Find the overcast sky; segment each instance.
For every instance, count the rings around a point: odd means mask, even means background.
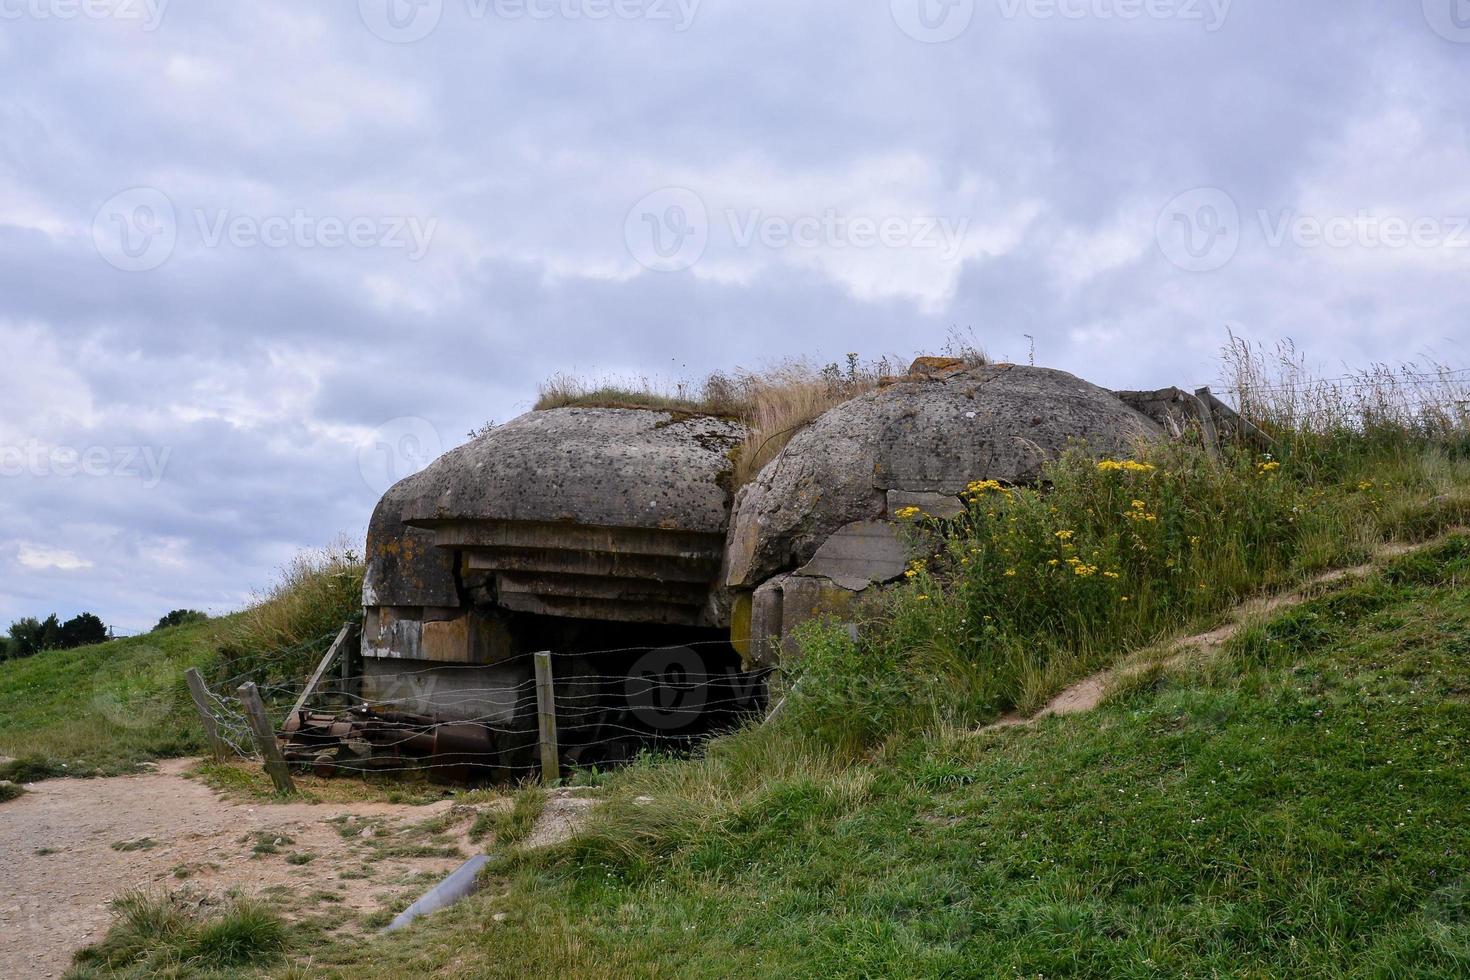
[[[993,355],[1045,363],[1117,388],[1210,383],[1226,329],[1266,342],[1289,336],[1327,368],[1424,355],[1470,364],[1470,0],[252,0],[0,0],[0,626],[21,615],[93,610],[124,632],[145,629],[170,608],[238,609],[298,549],[362,533],[379,492],[423,458],[463,442],[469,428],[526,411],[540,380],[560,370],[681,379],[792,355],[909,354],[942,346],[951,327],[968,328]]]

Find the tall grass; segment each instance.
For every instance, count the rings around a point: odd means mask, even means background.
[[[282,570],[279,580],[267,591],[256,596],[256,601],[237,615],[221,642],[220,669],[227,675],[260,674],[278,677],[304,673],[346,622],[361,617],[364,565],[360,553],[343,537],[328,546],[299,553]]]
[[[101,943],[85,948],[76,955],[77,976],[99,975],[103,969],[111,976],[154,976],[181,970],[190,975],[224,970],[238,976],[238,971],[263,966],[279,959],[288,946],[287,928],[279,916],[259,901],[237,897],[218,903],[181,892],[162,894],[134,891],[113,902],[114,925]]]
[[[1242,415],[1278,439],[1284,451],[1321,462],[1337,462],[1364,452],[1416,451],[1429,442],[1456,453],[1470,451],[1470,369],[1455,369],[1427,357],[1395,366],[1377,364],[1329,378],[1311,366],[1305,354],[1288,339],[1268,349],[1232,335],[1222,350],[1225,386]]]

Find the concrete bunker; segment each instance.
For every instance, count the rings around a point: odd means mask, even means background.
[[[651,744],[680,747],[757,709],[765,698],[764,681],[743,671],[728,634],[728,598],[719,576],[731,502],[730,455],[746,433],[740,424],[724,419],[636,409],[565,408],[529,413],[452,452],[392,488],[378,505],[369,527],[361,657],[361,715],[453,738],[442,746],[419,737],[415,754],[472,758],[473,764],[508,774],[531,767],[536,755],[536,712],[531,655],[552,650],[562,758],[573,763],[616,762]]]
[[[619,762],[648,745],[683,747],[760,710],[766,701],[765,673],[797,653],[794,630],[814,617],[857,620],[866,602],[904,574],[910,555],[894,515],[911,506],[941,517],[960,513],[963,491],[971,482],[1035,483],[1047,461],[1076,444],[1100,458],[1130,456],[1141,442],[1199,434],[1207,441],[1251,435],[1246,424],[1207,391],[1110,392],[1062,371],[921,357],[906,374],[831,409],[804,427],[737,495],[731,485],[733,460],[748,432],[736,419],[651,409],[567,407],[529,413],[441,457],[385,493],[369,525],[358,705],[346,716],[310,716],[295,738],[309,750],[430,757],[456,775],[517,775],[532,767],[537,746],[532,654],[553,651],[562,759],[574,763]]]

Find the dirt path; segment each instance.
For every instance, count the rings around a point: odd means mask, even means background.
[[[384,842],[448,811],[449,800],[426,806],[362,803],[310,805],[232,802],[182,774],[194,761],[172,759],[153,773],[113,778],[52,780],[31,785],[28,792],[0,809],[0,978],[58,977],[68,968],[73,952],[102,938],[110,924],[109,901],[132,888],[174,889],[189,883],[214,893],[236,888],[250,895],[267,891],[276,900],[312,895],[355,913],[370,912],[406,892],[421,893],[427,880],[443,875],[475,851],[464,838],[468,821],[462,821],[434,838],[439,847],[458,846],[463,856],[401,857],[385,853]],[[415,841],[429,840],[420,830]]]
[[[1251,599],[1235,609],[1223,625],[1212,630],[1178,639],[1134,656],[1131,662],[1096,673],[1066,688],[1033,715],[1009,714],[979,730],[994,731],[1030,724],[1045,717],[1067,715],[1091,711],[1099,705],[1112,687],[1119,682],[1144,673],[1156,666],[1173,667],[1192,657],[1209,654],[1222,646],[1248,625],[1284,609],[1298,605],[1319,595],[1327,587],[1345,581],[1363,579],[1378,568],[1378,563],[1442,544],[1449,536],[1467,532],[1458,527],[1431,541],[1415,545],[1393,542],[1382,545],[1374,551],[1375,563],[1334,570],[1318,575],[1293,592]]]

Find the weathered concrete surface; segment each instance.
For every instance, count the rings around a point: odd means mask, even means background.
[[[723,533],[728,523],[730,452],[746,434],[743,425],[711,417],[676,417],[666,412],[623,409],[564,408],[528,413],[441,457],[419,475],[403,508],[404,519],[419,526],[445,521],[569,522],[589,526]]]
[[[738,495],[727,546],[725,577],[731,587],[753,588],[771,576],[809,561],[823,541],[846,524],[884,518],[889,490],[957,495],[975,480],[993,479],[1018,484],[1038,481],[1043,463],[1079,439],[1097,456],[1128,455],[1137,441],[1163,438],[1161,427],[1105,390],[1064,372],[1027,366],[995,365],[963,369],[948,365],[922,365],[938,379],[912,375],[832,409],[794,437],[784,450]]]
[[[419,473],[395,484],[377,504],[369,524],[365,559],[364,606],[458,606],[460,601],[456,588],[453,552],[435,548],[432,531],[410,527],[404,523],[404,508],[424,491],[420,486],[424,473]]]
[[[850,524],[840,529],[819,546],[813,558],[794,573],[799,576],[827,578],[840,587],[856,592],[875,584],[890,582],[902,576],[908,566],[910,545],[901,538],[898,527],[886,521],[864,521]]]
[[[441,457],[425,470],[393,487],[378,506],[369,529],[363,654],[456,663],[490,663],[502,657],[503,633],[462,612],[469,605],[558,617],[705,626],[728,622],[728,601],[719,573],[730,504],[730,451],[744,438],[744,427],[728,420],[631,409],[566,408],[527,414]]]
[[[820,618],[850,623],[860,618],[864,608],[881,594],[877,588],[856,592],[823,577],[784,574],[775,576],[759,587],[753,594],[749,636],[739,638],[746,667],[752,669],[789,662],[801,656],[796,631],[803,623]]]
[[[928,492],[920,492],[900,490],[891,490],[887,492],[888,518],[898,518],[899,512],[911,507],[916,508],[925,516],[943,519],[952,519],[964,513],[967,509],[963,500],[957,496]]]

